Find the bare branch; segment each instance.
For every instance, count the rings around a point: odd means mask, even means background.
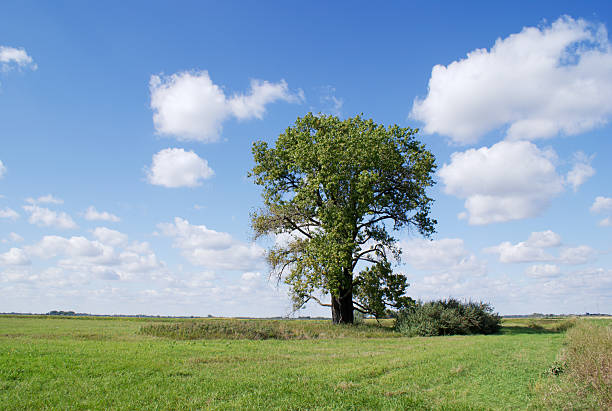
[[[289,223],[293,228],[297,230],[301,233],[309,238],[312,238],[312,236],[307,232],[303,230],[300,226],[295,223],[290,219],[288,217],[284,217],[285,221]]]
[[[331,307],[333,305],[331,304],[322,303],[317,297],[310,295],[309,295],[307,300],[304,303],[304,304],[308,302],[308,301],[312,299],[313,300],[319,304],[319,305],[327,307]]]
[[[370,312],[364,306],[355,301],[352,301],[354,306],[353,308],[358,311],[364,314],[368,314]],[[358,307],[355,307],[356,306]]]

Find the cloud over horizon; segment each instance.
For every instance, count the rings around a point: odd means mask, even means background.
[[[255,271],[263,266],[264,249],[256,244],[248,244],[234,239],[230,234],[209,229],[204,225],[192,225],[188,220],[175,216],[173,223],[159,223],[158,227],[162,234],[173,239],[173,247],[180,249],[182,254],[192,265],[205,267],[209,269]]]

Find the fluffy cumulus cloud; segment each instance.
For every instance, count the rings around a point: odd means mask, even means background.
[[[147,171],[147,177],[150,184],[172,188],[181,187],[194,187],[200,185],[202,180],[207,179],[213,176],[214,172],[209,166],[207,161],[199,157],[196,153],[179,148],[168,148],[160,151],[153,156],[151,167]]]
[[[78,227],[72,218],[66,212],[58,212],[36,205],[27,205],[22,208],[31,215],[28,220],[31,224],[46,227],[54,227],[64,229],[73,229]]]
[[[537,264],[529,266],[526,270],[527,275],[533,278],[545,278],[558,277],[561,272],[559,266],[552,264]]]
[[[596,256],[597,252],[592,248],[585,245],[574,247],[569,247],[562,250],[559,256],[559,261],[565,264],[576,265],[581,264],[585,264],[594,260]]]
[[[470,253],[466,248],[462,239],[454,238],[445,238],[437,240],[415,239],[400,242],[400,246],[402,251],[402,261],[408,263],[415,268],[419,270],[460,273],[475,275],[483,275],[486,271],[486,263],[477,259],[475,255]]]
[[[584,264],[595,260],[597,253],[593,248],[583,245],[572,247],[568,246],[562,247],[557,257],[550,253],[550,249],[562,246],[561,237],[556,233],[550,230],[539,232],[533,232],[527,240],[513,244],[510,242],[503,242],[496,246],[485,248],[484,251],[488,253],[498,254],[500,263],[517,263],[540,262],[547,261],[570,265]],[[541,274],[545,269],[550,271],[552,268],[537,264],[536,268],[529,268],[527,273],[533,277],[537,277],[536,271]]]
[[[574,154],[574,162],[573,167],[567,174],[566,179],[566,183],[572,187],[574,191],[577,191],[578,187],[588,180],[591,177],[595,174],[595,169],[591,165],[592,157],[588,157],[587,155],[582,152],[578,152]]]
[[[30,264],[30,260],[24,250],[19,248],[12,248],[8,251],[0,254],[0,264],[5,265],[26,265]]]
[[[8,207],[4,207],[6,208],[0,209],[0,219],[8,219],[15,220],[19,218],[19,214],[14,210]]]
[[[95,239],[91,239],[81,236],[64,237],[60,236],[45,236],[38,242],[32,245],[24,247],[26,254],[31,258],[38,258],[44,260],[58,259],[55,264],[49,267],[53,274],[62,277],[62,273],[75,275],[83,281],[99,280],[124,280],[157,278],[166,274],[165,264],[159,260],[150,247],[148,243],[134,242],[128,243],[126,235],[110,229],[100,228],[93,231]]]
[[[98,211],[94,206],[90,206],[84,213],[84,218],[87,220],[93,221],[97,220],[113,222],[119,222],[120,218],[115,215],[105,211]]]
[[[153,119],[157,133],[174,136],[180,140],[193,140],[205,142],[217,141],[221,132],[222,123],[232,117],[242,120],[254,118],[261,119],[265,113],[267,105],[276,101],[298,102],[303,99],[302,93],[290,93],[287,83],[283,80],[277,83],[259,80],[252,80],[250,91],[246,94],[237,94],[227,97],[223,89],[212,81],[207,71],[181,72],[168,76],[153,75],[150,79],[151,107],[154,112]]]
[[[7,170],[6,166],[5,166],[1,160],[0,161],[0,178],[3,178]]]
[[[128,236],[116,230],[114,230],[104,227],[98,227],[91,231],[93,235],[100,243],[115,246],[127,244],[128,240]]]
[[[448,136],[457,144],[475,143],[484,133],[507,125],[507,137],[513,139],[531,139],[552,137],[561,134],[572,135],[586,131],[607,122],[612,112],[612,51],[605,26],[563,16],[547,27],[524,27],[521,32],[497,40],[491,49],[477,49],[468,53],[466,58],[447,65],[436,65],[432,70],[425,99],[415,99],[411,114],[412,118],[425,122],[424,132]]]
[[[159,223],[158,227],[162,234],[174,239],[173,246],[181,250],[184,257],[194,265],[212,269],[254,271],[263,265],[264,249],[257,245],[244,243],[235,239],[230,234],[212,230],[203,225],[192,225],[188,220],[176,217],[172,223]]]
[[[449,164],[444,164],[438,174],[445,186],[444,192],[465,199],[466,213],[462,213],[459,217],[467,217],[470,224],[478,225],[522,219],[535,216],[548,206],[550,200],[564,190],[564,178],[558,174],[554,162],[557,155],[551,150],[543,150],[528,141],[502,141],[492,146],[453,153]]]
[[[503,242],[497,246],[486,248],[485,252],[493,253],[499,255],[499,260],[504,263],[517,263],[524,262],[547,261],[555,260],[545,249],[547,248],[556,247],[561,245],[561,237],[556,233],[550,230],[540,232],[533,232],[530,236],[528,240],[514,244],[507,242]]]
[[[29,67],[35,71],[37,67],[32,58],[23,48],[17,48],[5,46],[0,46],[0,66],[4,72],[12,69],[16,67],[19,68],[24,68]]]
[[[590,212],[599,213],[608,211],[612,211],[612,197],[597,196],[593,204],[590,209],[592,211]]]
[[[590,209],[591,212],[596,213],[612,214],[612,198],[601,196],[597,196],[593,204]],[[598,222],[600,226],[605,227],[612,226],[612,216],[607,216]]]

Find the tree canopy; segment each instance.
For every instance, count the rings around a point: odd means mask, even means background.
[[[263,141],[255,142],[252,148],[255,164],[250,176],[261,186],[264,206],[251,216],[255,237],[275,234],[275,243],[266,253],[272,275],[288,283],[296,309],[313,300],[324,306],[331,306],[333,323],[353,323],[353,309],[381,317],[388,307],[401,308],[414,302],[404,294],[408,285],[405,275],[393,272],[393,262],[399,260],[400,250],[391,232],[408,226],[428,238],[435,230],[436,221],[429,216],[432,200],[425,191],[434,184],[435,158],[414,136],[419,130],[395,126],[385,127],[361,116],[340,120],[337,116],[315,115],[309,113],[279,135],[274,148]],[[331,298],[329,304],[321,299],[328,294]]]

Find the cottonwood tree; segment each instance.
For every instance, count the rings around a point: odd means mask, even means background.
[[[414,301],[405,295],[407,284],[405,275],[393,273],[392,263],[398,261],[400,252],[396,239],[389,233],[407,226],[427,237],[433,233],[436,221],[429,217],[432,200],[425,191],[434,184],[435,157],[414,137],[418,130],[396,126],[386,127],[358,116],[342,120],[334,116],[316,115],[309,113],[279,135],[274,148],[263,141],[253,143],[255,166],[249,174],[262,189],[264,207],[251,215],[255,237],[274,234],[277,239],[266,255],[273,276],[288,283],[296,310],[312,300],[331,308],[333,323],[353,323],[354,309],[380,317],[388,307],[402,308]],[[321,300],[328,295],[332,298],[329,304]]]

